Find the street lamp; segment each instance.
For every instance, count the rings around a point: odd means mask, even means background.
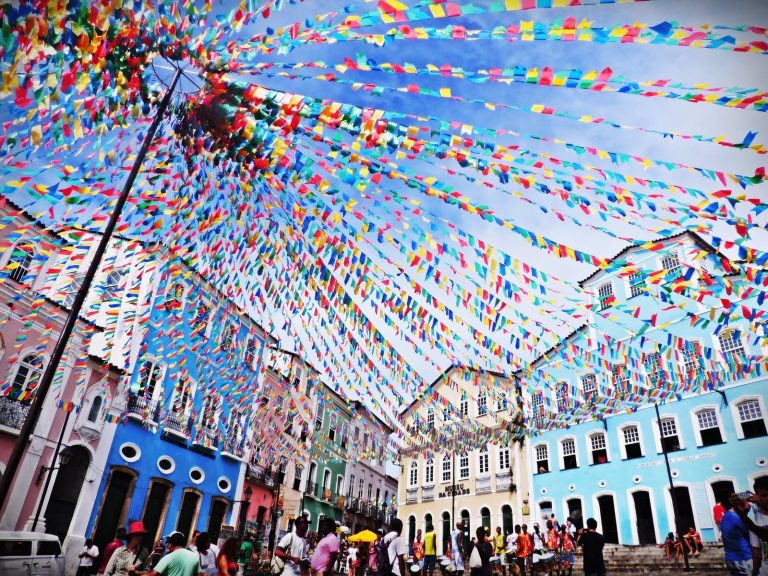
[[[47,473],[46,482],[40,495],[38,505],[33,522],[31,530],[35,531],[37,527],[45,498],[50,484],[52,471],[68,465],[75,452],[71,447],[67,446],[59,453],[64,432],[70,413],[68,412],[58,440],[50,467],[42,465],[35,482],[38,486],[42,480],[43,475]],[[59,466],[55,466],[57,457],[60,463]]]

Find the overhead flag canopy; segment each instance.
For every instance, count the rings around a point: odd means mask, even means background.
[[[627,388],[612,396],[587,400],[566,389],[569,411],[529,411],[535,389],[559,386],[538,363],[543,359],[589,365],[593,370],[634,372],[648,361],[648,341],[666,358],[689,345],[684,337],[656,317],[659,310],[673,305],[715,333],[734,325],[765,342],[768,251],[765,127],[768,31],[748,1],[728,12],[716,1],[695,12],[668,3],[602,0],[503,0],[484,3],[431,1],[330,3],[169,1],[11,2],[0,5],[1,194],[52,231],[72,241],[105,225],[175,66],[185,73],[144,163],[117,231],[124,239],[165,246],[314,367],[331,387],[363,402],[392,424],[415,397],[448,411],[433,383],[451,366],[457,377],[487,388],[491,397],[520,397],[520,414],[494,433],[514,437],[634,408],[646,402],[719,387],[736,374],[766,370],[768,345],[724,370],[709,369],[719,360],[708,343],[696,343],[709,377],[692,380],[671,371],[661,384],[627,379]],[[598,270],[628,278],[636,269],[625,248],[659,249],[661,239],[680,243],[687,232],[699,242],[678,277],[661,268],[647,277],[644,285],[659,287],[650,300],[604,300],[581,280]],[[478,432],[466,424],[466,443],[480,442]],[[587,322],[593,332],[573,336]]]

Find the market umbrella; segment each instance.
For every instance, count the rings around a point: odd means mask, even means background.
[[[369,542],[367,543],[375,542],[378,536],[377,534],[371,531],[366,529],[350,537],[349,536],[349,541],[354,542]]]

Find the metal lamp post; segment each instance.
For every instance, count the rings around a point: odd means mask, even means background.
[[[677,497],[673,481],[667,450],[663,440],[663,436],[658,403],[654,403],[657,424],[659,431],[659,436],[666,467],[668,478],[675,522],[675,529],[679,538],[683,538],[679,518]],[[686,546],[683,544],[684,570],[686,572],[691,570]]]
[[[140,168],[170,103],[171,97],[182,73],[182,68],[176,68],[170,84],[159,106],[155,117],[144,139],[141,147],[103,233],[100,238],[92,259],[84,276],[60,334],[38,386],[35,396],[7,463],[4,473],[0,478],[0,503],[7,503],[9,493],[28,443],[40,416],[46,398],[94,278],[100,266],[105,252],[111,239]]]
[[[73,452],[71,448],[67,446],[60,453],[61,444],[64,431],[66,427],[70,412],[67,412],[67,416],[63,425],[62,430],[51,461],[51,467],[42,466],[35,482],[38,486],[41,481],[43,475],[47,473],[45,484],[39,498],[39,502],[36,511],[31,530],[36,531],[39,520],[51,480],[53,471],[69,464]],[[59,466],[55,465],[58,456]]]

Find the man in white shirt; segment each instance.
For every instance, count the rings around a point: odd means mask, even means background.
[[[384,538],[388,545],[388,556],[390,564],[392,567],[392,574],[396,576],[404,576],[407,574],[406,569],[406,562],[407,548],[401,534],[403,527],[402,519],[396,518],[391,521],[391,527],[392,531],[387,534]]]
[[[286,563],[281,576],[299,576],[309,571],[309,565],[307,556],[309,551],[309,545],[305,538],[308,528],[308,521],[306,517],[300,516],[295,523],[295,532],[287,534],[280,540],[275,550],[275,555]]]
[[[576,534],[577,529],[571,518],[572,517],[567,517],[566,522],[567,530],[574,542],[575,542]]]
[[[79,555],[79,566],[77,572],[77,576],[86,576],[92,573],[95,560],[98,559],[99,553],[98,547],[94,546],[92,539],[88,538],[85,543]]]
[[[464,570],[462,534],[462,528],[463,526],[461,522],[457,522],[455,529],[451,533],[451,559],[454,569],[458,576],[461,576]]]

